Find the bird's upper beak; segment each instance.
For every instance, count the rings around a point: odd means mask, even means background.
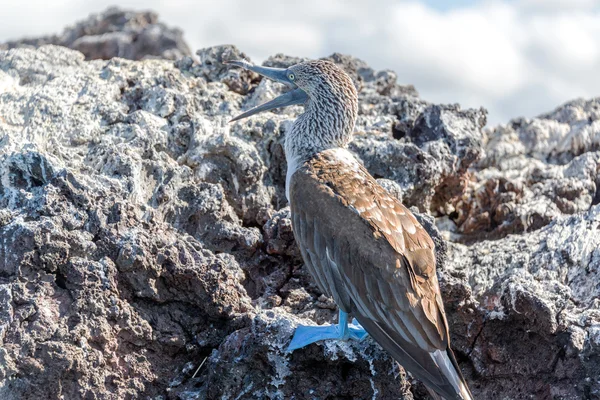
[[[308,95],[293,82],[288,77],[288,71],[285,69],[257,66],[243,60],[239,61],[228,61],[224,63],[241,67],[245,69],[253,71],[261,75],[290,87],[292,90],[283,94],[272,100],[266,103],[253,108],[233,118],[230,122],[232,122],[272,109],[305,103],[308,99]]]

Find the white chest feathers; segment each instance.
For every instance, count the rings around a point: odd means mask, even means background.
[[[298,157],[286,157],[287,163],[287,170],[285,188],[287,201],[290,202],[290,186],[292,175],[296,172],[300,165],[300,163],[298,159]]]

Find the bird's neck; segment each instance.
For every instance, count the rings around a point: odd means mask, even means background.
[[[329,149],[344,148],[351,140],[357,112],[356,107],[348,106],[341,103],[337,104],[329,102],[326,106],[317,106],[318,102],[312,100],[306,105],[305,112],[298,117],[285,137],[285,150],[288,170],[286,180],[286,194],[289,200],[289,182],[294,172],[305,162],[318,153]]]
[[[355,107],[345,105],[341,102],[329,102],[322,106],[317,102],[311,99],[306,106],[305,112],[298,117],[291,127],[290,131],[286,133],[285,144],[286,156],[288,160],[292,157],[305,161],[321,151],[346,146],[352,138],[356,116],[356,111]]]

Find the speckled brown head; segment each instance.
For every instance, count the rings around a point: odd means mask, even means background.
[[[356,110],[358,106],[358,98],[356,90],[351,79],[342,69],[332,62],[324,60],[317,60],[298,64],[288,68],[288,78],[308,95],[315,105],[321,106],[327,108],[338,105],[347,110]],[[356,114],[350,116],[355,118]],[[334,104],[328,102],[340,103]]]
[[[286,69],[272,68],[256,66],[244,61],[233,61],[228,63],[254,71],[266,77],[286,85],[292,90],[262,105],[256,107],[234,118],[233,121],[276,108],[297,104],[305,105],[305,112],[299,116],[286,136],[286,154],[289,159],[306,159],[320,151],[332,148],[343,147],[349,142],[353,131],[358,109],[358,94],[351,79],[342,69],[332,62],[324,60],[316,60],[297,64]]]

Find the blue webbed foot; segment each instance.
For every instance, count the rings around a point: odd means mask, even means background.
[[[288,351],[292,351],[304,347],[317,341],[329,339],[343,339],[338,325],[316,326],[309,326],[299,325],[296,329],[293,337],[288,347]]]
[[[297,327],[291,342],[288,347],[288,351],[292,351],[301,348],[318,341],[330,339],[343,340],[352,339],[362,341],[368,334],[355,318],[350,325],[348,322],[346,313],[340,311],[339,318],[339,322],[337,325],[315,326],[307,326],[301,325]]]

